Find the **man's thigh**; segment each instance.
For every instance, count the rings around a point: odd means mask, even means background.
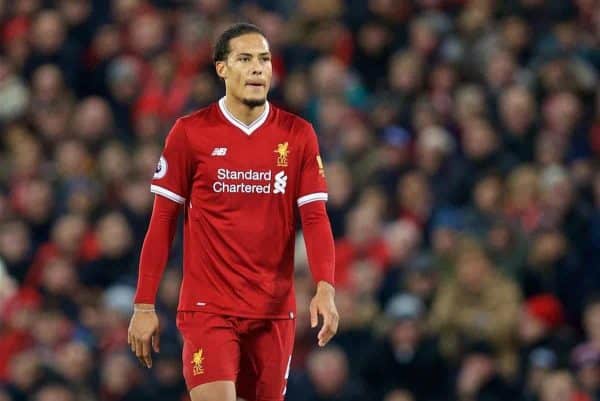
[[[282,401],[285,393],[295,334],[295,320],[249,320],[245,322],[247,327],[240,339],[240,366],[236,388],[239,397],[247,401]]]
[[[188,391],[203,384],[219,381],[230,381],[235,382],[238,370],[240,354],[239,341],[234,320],[225,316],[200,312],[177,312],[177,325],[183,338],[183,350],[182,355],[183,373]]]

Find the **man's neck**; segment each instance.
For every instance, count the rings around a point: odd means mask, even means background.
[[[242,122],[247,125],[251,124],[258,119],[265,109],[265,104],[255,107],[250,107],[240,101],[236,100],[231,96],[225,96],[225,105],[229,113],[238,120]]]

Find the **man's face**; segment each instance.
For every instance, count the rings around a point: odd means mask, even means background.
[[[494,132],[491,127],[486,121],[474,120],[465,127],[462,144],[464,151],[469,159],[476,160],[484,159],[494,153],[497,147],[497,144]]]
[[[262,106],[265,102],[270,85],[272,74],[271,56],[267,40],[262,35],[255,33],[250,33],[231,39],[229,43],[230,52],[226,60],[216,63],[217,74],[225,80],[226,89],[227,93],[250,107]]]
[[[490,272],[489,260],[479,251],[467,251],[458,256],[457,269],[457,278],[460,284],[465,288],[478,294],[483,288],[484,283]]]
[[[501,97],[500,108],[501,117],[506,127],[512,131],[512,134],[520,135],[524,135],[527,129],[535,118],[535,107],[533,99],[531,95],[525,88],[516,87],[508,90],[504,96]]]
[[[420,323],[418,319],[402,319],[395,324],[390,334],[391,336],[391,340],[395,348],[400,351],[414,350],[419,342],[421,337]]]

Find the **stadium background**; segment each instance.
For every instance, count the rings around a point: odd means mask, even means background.
[[[169,0],[0,0],[0,401],[116,401],[185,399],[178,337],[174,323],[181,260],[179,235],[160,292],[158,308],[162,324],[162,349],[150,371],[142,368],[125,343],[139,253],[152,205],[149,185],[166,133],[176,117],[216,100],[224,93],[211,64],[211,44],[223,28],[236,21],[251,21],[263,28],[272,46],[274,74],[271,101],[310,120],[317,130],[330,188],[328,208],[336,240],[337,298],[342,324],[333,345],[317,350],[315,332],[308,327],[307,305],[313,290],[299,235],[296,284],[299,307],[297,339],[286,400],[296,401],[451,401],[600,401],[600,273],[600,92],[597,85],[600,62],[600,3],[595,0],[287,0],[283,1]]]

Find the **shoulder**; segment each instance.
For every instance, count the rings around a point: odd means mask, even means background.
[[[216,107],[216,103],[212,103],[207,106],[197,110],[191,112],[178,118],[175,124],[180,124],[185,127],[192,125],[206,125],[210,124],[214,121],[215,117]]]
[[[203,129],[214,125],[218,123],[218,116],[216,115],[217,111],[215,107],[215,103],[203,108],[196,110],[177,118],[167,138],[172,140],[176,137],[181,138],[178,140],[188,141],[197,140],[197,135],[191,135],[191,133],[196,133]]]
[[[274,116],[273,123],[280,128],[291,134],[307,137],[314,135],[314,129],[311,123],[303,118],[295,114],[278,107],[271,104]]]

